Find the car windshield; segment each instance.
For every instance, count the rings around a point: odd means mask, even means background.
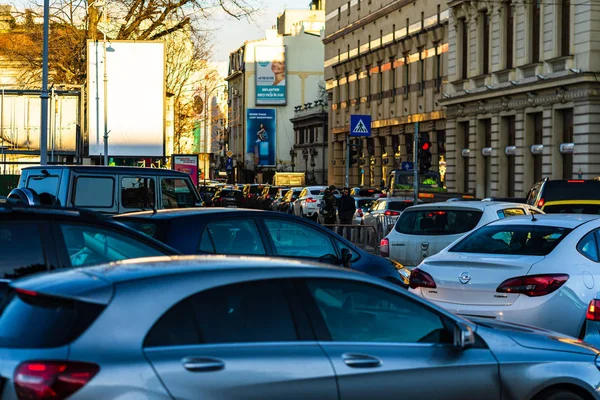
[[[389,201],[388,204],[387,209],[397,211],[403,211],[407,208],[413,205],[413,201]]]
[[[402,213],[395,227],[396,231],[403,234],[416,235],[452,235],[464,233],[473,229],[479,222],[483,214],[481,210],[459,209],[420,209],[406,211]]]
[[[550,253],[572,230],[567,228],[550,226],[528,225],[492,225],[481,228],[466,237],[453,247],[450,252],[474,253],[495,254],[528,255],[533,255],[544,256]]]
[[[546,205],[544,208],[544,212],[548,214],[562,213],[575,214],[587,214],[600,215],[600,204],[558,204],[556,205]]]

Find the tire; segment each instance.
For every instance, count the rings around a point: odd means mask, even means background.
[[[543,392],[534,398],[534,400],[586,400],[586,398],[579,395],[578,393],[567,390],[559,389],[552,389]]]

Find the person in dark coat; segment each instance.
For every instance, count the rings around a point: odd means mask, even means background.
[[[343,191],[339,206],[338,213],[341,225],[352,225],[352,222],[356,208],[355,200],[350,194],[349,188],[344,188]],[[350,239],[350,234],[351,228],[344,228],[346,239]]]
[[[324,194],[323,201],[322,213],[324,218],[324,225],[334,225],[337,223],[337,219],[336,210],[337,210],[336,203],[336,199],[334,195],[336,188],[334,185],[332,185],[326,189]],[[333,230],[335,226],[328,227]]]

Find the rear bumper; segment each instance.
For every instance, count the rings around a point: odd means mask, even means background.
[[[586,308],[585,304],[574,300],[573,293],[566,294],[567,289],[561,289],[547,296],[537,297],[528,297],[521,294],[511,306],[483,306],[458,304],[429,300],[437,305],[466,318],[470,316],[494,319],[502,321],[537,327],[562,333],[574,337],[578,337],[585,318]],[[420,289],[409,289],[415,294],[424,297]]]

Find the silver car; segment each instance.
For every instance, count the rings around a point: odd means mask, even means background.
[[[3,400],[65,398],[72,400],[157,399],[297,399],[344,400],[383,399],[599,399],[600,365],[596,349],[567,336],[488,320],[470,323],[391,284],[351,271],[298,261],[258,258],[213,256],[145,259],[36,276],[15,282],[0,315],[0,386]]]

